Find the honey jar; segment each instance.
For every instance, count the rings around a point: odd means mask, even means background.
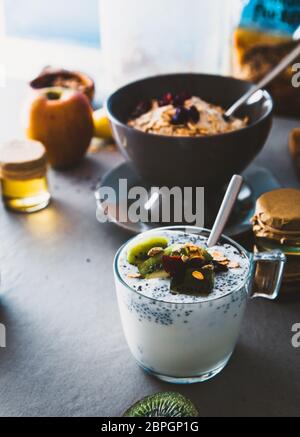
[[[40,142],[25,139],[23,140],[14,140],[0,146],[0,173],[2,193],[2,197],[6,208],[19,212],[28,213],[38,211],[46,207],[50,201],[50,196],[47,179],[47,168],[46,151],[44,147]]]

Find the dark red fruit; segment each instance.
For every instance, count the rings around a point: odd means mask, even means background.
[[[136,107],[132,114],[132,117],[133,119],[137,118],[151,110],[151,103],[150,101],[146,101],[144,102],[140,102]]]
[[[189,120],[189,111],[187,108],[183,107],[178,107],[175,114],[172,118],[171,122],[173,125],[177,125],[186,124]]]
[[[186,100],[190,99],[191,97],[191,95],[190,94],[186,92],[183,92],[176,95],[175,96],[173,101],[173,105],[177,107],[178,106],[183,106]]]
[[[172,93],[168,92],[169,93],[165,93],[159,100],[158,98],[158,103],[160,107],[169,105],[173,105],[174,98]]]
[[[191,268],[200,269],[206,265],[207,265],[207,261],[204,260],[206,259],[200,258],[193,258],[189,260],[187,264],[188,268]]]
[[[199,122],[200,118],[200,114],[198,110],[195,106],[192,106],[189,110],[189,118],[192,122],[197,123]]]
[[[164,255],[162,261],[163,267],[166,272],[170,274],[171,277],[176,278],[180,278],[184,276],[186,265],[182,260],[180,256],[170,256]]]

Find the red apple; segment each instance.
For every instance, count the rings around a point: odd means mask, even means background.
[[[35,91],[29,105],[28,112],[27,127],[26,129],[28,138],[42,142],[46,148],[49,162],[54,168],[61,169],[66,169],[75,166],[84,156],[90,144],[93,134],[94,127],[93,125],[92,110],[88,98],[81,92],[74,90],[56,87]]]

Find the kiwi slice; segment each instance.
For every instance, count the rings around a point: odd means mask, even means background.
[[[157,237],[153,237],[146,239],[135,245],[129,248],[127,256],[127,260],[130,264],[134,265],[138,265],[140,263],[144,261],[148,258],[148,253],[151,249],[155,247],[159,247],[166,248],[168,245],[168,240],[166,237],[158,236]]]
[[[170,275],[164,270],[159,270],[149,274],[146,274],[144,278],[149,280],[154,279],[166,279],[170,278]]]
[[[157,273],[164,270],[163,267],[163,260],[164,256],[168,256],[171,252],[172,248],[168,246],[165,250],[160,253],[147,259],[144,261],[139,263],[138,266],[139,272],[140,274],[148,279],[150,279],[149,275],[150,275],[154,278],[153,274]],[[158,247],[160,246],[156,246],[154,247]]]
[[[123,415],[123,417],[199,417],[199,414],[196,408],[190,400],[178,393],[172,392],[162,392],[146,397],[129,408]]]
[[[213,291],[215,275],[212,267],[210,265],[200,269],[191,268],[187,269],[183,278],[184,279],[173,278],[171,282],[171,291],[179,294],[183,294],[199,296],[207,296]]]
[[[154,272],[158,270],[162,270],[162,263],[163,251],[162,254],[159,254],[152,257],[143,262],[138,265],[139,273],[143,276],[145,276]]]

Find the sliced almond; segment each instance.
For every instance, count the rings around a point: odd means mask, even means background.
[[[138,279],[142,278],[142,275],[138,273],[130,273],[132,274],[128,274],[127,277],[131,279]]]
[[[186,247],[190,250],[188,251],[195,252],[199,251],[199,247],[191,243],[187,243],[185,246]]]
[[[161,253],[165,250],[164,249],[160,247],[154,247],[150,249],[147,255],[150,257],[152,257]]]
[[[217,261],[218,263],[224,266],[228,266],[230,262],[227,258],[226,260],[222,261]]]
[[[229,261],[226,257],[222,256],[223,257],[213,257],[214,260],[221,263],[225,262],[229,262]]]
[[[232,269],[235,269],[240,267],[240,264],[238,262],[232,261],[230,263],[229,261],[228,267]]]
[[[211,251],[211,255],[214,259],[217,258],[224,257],[224,254],[220,252],[216,251],[212,252]]]
[[[204,257],[196,254],[195,255],[191,255],[190,258],[191,260],[195,260],[197,259],[201,261],[204,261]]]
[[[192,274],[192,276],[196,279],[200,281],[203,281],[205,278],[203,274],[204,273],[202,273],[198,271],[194,271]]]
[[[210,264],[208,264],[204,266],[203,265],[202,269],[209,270],[213,271],[214,270],[214,266]]]

